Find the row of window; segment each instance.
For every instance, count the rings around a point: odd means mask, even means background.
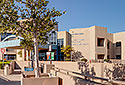
[[[1,34],[1,41],[7,37],[13,34],[11,33],[3,33],[5,34]]]
[[[104,42],[105,38],[97,38],[97,46],[104,46]],[[121,42],[116,42],[116,47],[121,47]],[[107,47],[109,50],[110,46],[110,41],[108,40]]]
[[[54,30],[53,32],[52,30],[51,35],[49,38],[49,43],[52,44],[58,44],[56,43],[57,41],[57,34]]]
[[[112,58],[108,55],[107,54],[107,59],[121,59],[121,55],[116,55],[116,57]],[[105,54],[104,56],[104,54],[101,54],[97,55],[97,58],[100,59],[104,59]]]
[[[72,35],[84,35],[84,33],[72,33]]]

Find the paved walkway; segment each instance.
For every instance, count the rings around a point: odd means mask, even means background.
[[[0,75],[3,77],[11,81],[21,81],[21,74],[15,74],[11,75]]]
[[[21,75],[20,74],[12,75],[5,75],[1,74],[0,77],[0,85],[21,85]]]

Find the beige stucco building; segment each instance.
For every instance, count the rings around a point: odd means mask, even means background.
[[[57,38],[59,40],[57,41],[62,40],[64,46],[70,45],[71,47],[71,34],[69,32],[65,31],[62,31],[58,32]]]
[[[58,60],[59,60],[63,61],[64,59],[64,55],[61,51],[61,48],[64,46],[65,47],[69,45],[71,46],[71,34],[69,32],[65,31],[61,31],[57,33],[57,42],[58,42],[57,46],[58,44],[57,48]]]
[[[114,33],[113,36],[113,43],[115,44],[114,51],[114,56],[117,56],[121,55],[121,59],[124,60],[125,60],[125,32],[120,32],[118,33]],[[120,45],[121,45],[121,46],[120,47]]]
[[[11,32],[8,31],[7,33],[0,34],[0,56],[0,60],[14,60],[23,61],[30,60],[34,60],[33,53],[33,51],[30,51],[34,49],[29,50],[29,51],[25,49],[23,49],[20,43],[24,38],[20,36],[17,36]],[[48,34],[49,37],[46,45],[39,44],[38,47],[39,55],[39,59],[40,61],[45,60],[47,60],[47,56],[46,54],[49,50],[49,45],[51,45],[52,52],[54,52],[54,58],[56,61],[56,57],[57,41],[57,36],[58,26],[55,26],[55,29],[54,29],[49,33]],[[4,53],[1,52],[2,50],[2,48],[4,52],[5,51]]]
[[[109,33],[107,32],[107,28],[105,27],[95,26],[91,26],[93,27],[86,28],[70,29],[69,32],[72,36],[72,45],[73,49],[81,52],[84,57],[90,60],[91,59],[95,59],[93,60],[98,59],[120,59],[124,60],[125,58],[125,41],[124,36],[125,38],[125,32],[113,33],[115,34]]]

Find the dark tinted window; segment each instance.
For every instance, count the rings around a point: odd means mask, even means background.
[[[121,42],[116,42],[116,47],[121,47]]]
[[[98,59],[104,59],[104,54],[99,54],[98,57]]]
[[[104,38],[98,38],[97,41],[97,46],[104,46]]]
[[[121,59],[121,55],[116,55],[116,59]]]
[[[1,40],[2,40],[7,37],[13,34],[11,33],[5,33],[7,34],[3,33],[5,34],[1,34]]]
[[[110,42],[108,41],[107,45],[107,49],[110,49]]]

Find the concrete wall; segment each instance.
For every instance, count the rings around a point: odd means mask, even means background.
[[[122,58],[120,59],[124,60],[125,58],[125,41],[124,36],[125,38],[125,32],[113,33],[115,34],[109,33],[107,32],[107,28],[105,27],[95,26],[91,26],[93,27],[86,28],[70,29],[69,32],[72,36],[72,46],[74,50],[79,51],[81,52],[83,56],[89,60],[93,59],[97,59],[97,56],[101,54],[105,55],[104,56],[104,59],[107,59],[109,55],[109,58],[114,58],[117,56],[115,55],[120,55],[121,53]],[[98,42],[97,41],[98,38],[104,38],[104,46],[97,46]],[[116,48],[115,46],[116,42],[118,42],[121,41],[122,45],[120,49]],[[109,50],[107,46],[107,45],[109,41]],[[60,36],[61,38],[61,35]]]
[[[63,72],[62,70],[60,71],[56,71],[52,69],[50,72],[51,73],[52,73],[52,76],[56,76],[61,78],[62,80],[63,85],[75,85],[76,81],[74,79],[75,75],[71,75],[67,74],[67,73],[66,71],[70,71],[78,73],[81,73],[81,69],[79,69],[80,64],[79,66],[78,62],[65,62],[61,61],[63,62],[57,61],[53,61],[52,63],[55,67],[66,70],[65,72],[64,70]],[[113,71],[113,66],[112,68],[113,64],[111,63],[86,63],[88,64],[87,68],[85,68],[83,65],[83,73],[87,74],[86,73],[86,69],[87,70],[88,73],[92,75],[92,74],[97,77],[106,78],[110,78],[108,77],[112,78],[112,73],[108,76],[106,76],[106,74],[109,74],[105,72],[106,68],[111,69],[109,70]],[[49,63],[49,61],[41,61],[38,63],[44,63],[46,65],[50,64]],[[46,73],[50,71],[47,70],[51,68],[46,68],[45,66],[44,71],[44,73]],[[96,81],[100,82],[102,81],[94,79],[92,80],[96,80],[94,81],[98,82]],[[24,64],[22,63],[21,65],[26,65],[26,61]],[[84,79],[84,76],[83,77]]]
[[[58,31],[57,39],[64,39],[64,46],[70,45],[71,47],[71,34],[66,31],[60,31],[59,33]]]
[[[62,78],[62,85],[75,85],[75,79],[74,81],[73,76],[67,75],[63,73],[54,71],[55,70],[51,70],[51,72],[53,75],[54,76],[58,76],[61,80]]]
[[[108,54],[109,55],[112,57],[113,57],[113,53],[112,51],[113,47],[112,46],[112,42],[110,48],[111,49],[107,50],[107,41],[110,40],[108,41],[113,42],[113,34],[107,33],[107,28],[103,27],[95,26],[93,26],[89,28],[72,29],[70,29],[70,33],[72,34],[72,48],[73,46],[74,50],[77,50],[81,52],[83,56],[90,60],[91,59],[97,59],[97,55],[100,54],[104,54],[106,59]],[[98,44],[97,39],[100,38],[104,38],[104,46],[97,46],[97,42]]]
[[[90,59],[91,54],[90,56],[89,52],[90,53],[89,47],[90,49],[90,43],[91,45],[90,41],[91,43],[90,38],[90,34],[91,34],[88,28],[82,28],[78,29],[70,29],[69,33],[70,32],[72,36],[72,46],[75,51],[80,51],[84,57],[87,57],[85,58]],[[91,52],[92,52],[94,48],[92,46],[91,48]]]
[[[95,75],[93,76],[104,78],[108,78],[106,79],[110,78],[106,76],[105,68],[110,68],[112,71],[112,64],[106,63],[91,63],[87,68],[90,74],[94,73]],[[81,73],[81,70],[79,68],[78,62],[53,62],[53,63],[55,66],[56,67],[64,69],[68,71],[73,71],[74,72]],[[67,72],[61,73],[64,71],[57,71],[51,70],[51,74],[52,72],[53,76],[57,76],[61,78],[63,82],[63,85],[75,85],[76,81],[74,79],[75,76],[73,76],[69,74],[65,73]],[[99,82],[103,82],[101,80],[93,79],[93,81]],[[83,72],[85,72],[85,67],[83,67]],[[110,76],[112,79],[112,74]]]
[[[89,67],[88,67],[91,72],[91,68],[94,67],[94,71],[96,75],[96,76],[101,77],[105,77],[105,76],[104,73],[105,75],[104,70],[106,65],[107,67],[112,69],[112,65],[114,64],[106,63],[92,63],[90,64],[89,62]],[[79,68],[78,62],[53,62],[53,63],[55,66],[56,67],[64,69],[75,72],[81,73],[81,69],[80,71]],[[84,67],[83,68],[84,70]]]
[[[22,78],[21,85],[59,85],[58,82],[59,84],[58,80],[58,77],[54,77],[50,78],[49,77],[47,78]]]
[[[114,51],[114,56],[119,55],[120,55],[120,51],[121,53],[121,59],[124,60],[125,60],[125,32],[120,32],[118,33],[114,33],[113,36],[113,41],[114,43],[119,42],[121,42],[121,48],[120,49],[116,48],[115,44],[114,46],[115,52]]]
[[[64,69],[75,72],[81,73],[81,69],[80,71],[79,68],[78,62],[63,62],[55,61],[54,60],[53,65],[56,65],[54,66],[60,68]],[[94,71],[96,72],[96,76],[101,77],[102,76],[101,71],[101,69],[104,69],[105,67],[106,66],[112,69],[112,65],[114,64],[108,63],[88,63],[89,65],[88,69],[89,67],[91,71],[92,66],[93,68],[94,66]],[[39,62],[42,63],[47,64],[50,62]],[[83,66],[83,68],[84,68],[84,67]],[[103,72],[104,72],[104,71],[103,70]]]
[[[113,57],[113,52],[112,54],[113,50],[112,43],[111,42],[113,42],[113,34],[107,33],[107,29],[108,28],[104,27],[95,26],[95,38],[96,42],[95,40],[96,43],[95,48],[96,46],[95,51],[96,57],[97,59],[98,54],[104,54],[104,58],[107,59],[108,54],[109,56],[112,57]],[[98,44],[97,39],[100,38],[104,38],[104,46],[97,46],[97,42]],[[110,41],[110,47],[108,51],[107,47],[107,44],[109,40]]]

